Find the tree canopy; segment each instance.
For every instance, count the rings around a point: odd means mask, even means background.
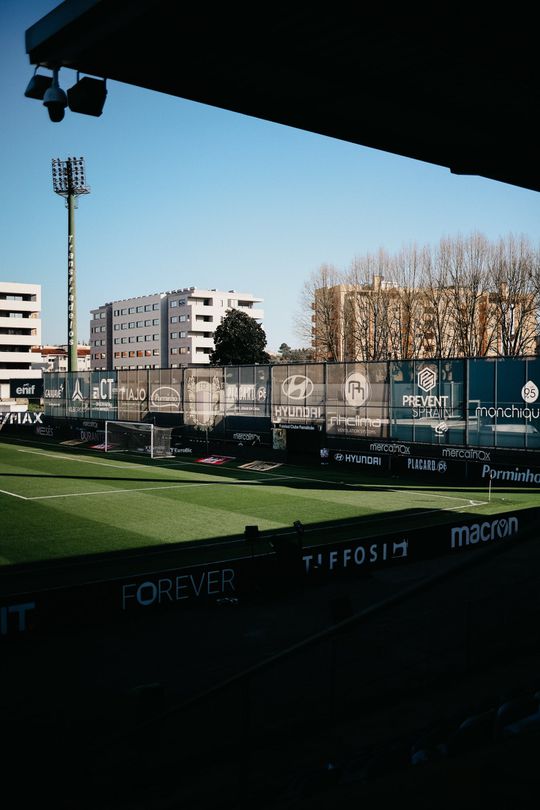
[[[227,312],[220,325],[216,328],[214,336],[215,349],[210,356],[210,364],[216,365],[268,363],[270,358],[265,349],[267,341],[265,333],[261,325],[247,314],[239,310],[232,309]]]

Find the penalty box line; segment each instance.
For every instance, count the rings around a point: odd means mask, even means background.
[[[260,480],[255,480],[251,482],[241,481],[211,482],[204,482],[169,484],[162,486],[137,487],[122,489],[101,490],[77,493],[61,493],[52,495],[32,496],[25,497],[18,495],[13,495],[28,501],[33,501],[49,499],[54,499],[70,497],[81,497],[99,495],[126,494],[147,491],[178,489],[183,489],[193,487],[236,486],[250,486],[251,483],[265,483]]]

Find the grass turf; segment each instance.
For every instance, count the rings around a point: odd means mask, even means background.
[[[242,541],[245,525],[257,525],[263,536],[294,532],[291,525],[298,520],[305,526],[305,545],[376,534],[416,525],[436,524],[452,520],[455,513],[486,514],[538,505],[538,490],[511,488],[493,490],[489,501],[486,487],[442,487],[424,481],[385,479],[334,468],[303,468],[284,465],[270,472],[247,471],[236,460],[218,468],[186,460],[151,460],[48,445],[1,443],[0,448],[0,502],[2,513],[2,532],[0,540],[0,566],[108,552],[183,544],[194,541],[232,541],[236,554],[245,553]]]

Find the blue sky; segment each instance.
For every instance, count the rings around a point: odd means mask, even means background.
[[[191,286],[234,289],[263,297],[268,348],[274,352],[282,342],[300,346],[294,327],[302,284],[324,262],[345,270],[355,257],[384,248],[391,253],[408,244],[436,244],[441,237],[480,232],[493,241],[508,234],[527,235],[535,245],[540,243],[540,194],[482,178],[454,176],[446,169],[110,81],[103,115],[97,118],[69,113],[60,124],[51,123],[41,102],[23,97],[32,72],[24,46],[24,30],[57,5],[57,0],[0,0],[0,165],[1,199],[0,280],[42,284],[43,342],[66,342],[66,264],[67,216],[63,200],[52,192],[51,158],[84,155],[91,194],[80,201],[76,222],[79,339],[89,339],[89,310],[110,300]],[[77,80],[74,71],[60,71],[60,84],[65,90]]]

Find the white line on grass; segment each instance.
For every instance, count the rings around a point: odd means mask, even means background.
[[[24,496],[14,493],[4,490],[0,490],[0,493],[5,494],[9,496],[25,500],[28,500],[28,498]]]
[[[173,484],[168,484],[164,486],[137,487],[121,489],[109,489],[94,491],[75,493],[62,493],[53,495],[49,495],[25,497],[24,500],[35,500],[52,499],[70,497],[77,497],[97,495],[105,495],[137,492],[174,489],[182,489],[191,487],[242,486],[248,486],[252,483],[265,483],[259,480],[254,480],[248,484],[244,481],[204,482],[197,482]],[[24,496],[15,496],[19,498]]]
[[[61,455],[56,453],[49,453],[33,450],[29,450],[17,448],[18,452],[32,454],[57,459],[71,461],[77,463],[83,463],[121,469],[127,468],[141,470],[141,465],[127,462],[123,462],[120,464],[115,464],[111,462],[86,459],[79,457],[65,455]],[[152,471],[157,468],[145,468]]]
[[[18,452],[27,453],[65,460],[122,469],[127,468],[141,470],[141,464],[125,462],[117,465],[112,462],[84,459],[67,455],[60,455],[56,453],[46,453],[36,450],[29,450],[17,448]],[[404,493],[415,495],[419,495],[427,497],[442,498],[464,502],[464,506],[469,505],[473,506],[482,505],[488,502],[482,501],[476,502],[468,498],[438,493],[411,490],[406,487],[400,488],[393,487],[385,490],[389,492]],[[307,481],[317,483],[322,483],[327,485],[335,483],[326,479],[320,479],[303,476],[285,475],[263,471],[265,477],[287,480]],[[171,470],[174,474],[173,466],[186,466],[194,467],[196,462],[183,460],[153,468],[144,466],[144,470],[157,471]],[[353,488],[366,485],[353,482],[339,482],[342,486]],[[252,479],[252,483],[264,483],[264,481]],[[39,496],[44,497],[62,497],[60,496]],[[88,494],[100,494],[99,492]],[[190,484],[194,486],[200,484]],[[202,470],[198,471],[203,474]],[[72,493],[76,495],[80,493]]]

